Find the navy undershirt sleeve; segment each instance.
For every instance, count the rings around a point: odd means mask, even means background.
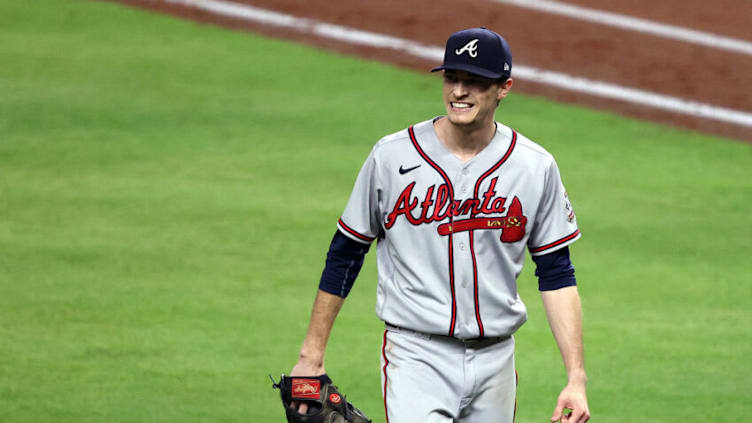
[[[535,262],[537,267],[535,273],[539,280],[539,291],[548,291],[555,290],[569,286],[576,286],[576,281],[574,271],[574,265],[571,263],[568,246],[548,254],[537,256],[532,256],[533,261]]]
[[[326,264],[321,277],[319,285],[319,289],[324,291],[344,298],[348,295],[363,264],[365,255],[370,248],[370,244],[365,244],[354,241],[337,230],[334,235],[327,255]]]

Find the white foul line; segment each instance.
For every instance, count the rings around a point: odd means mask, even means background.
[[[497,2],[565,16],[572,18],[586,21],[659,36],[690,43],[702,45],[716,49],[720,49],[748,55],[752,55],[752,42],[666,24],[644,19],[636,18],[632,16],[603,11],[572,5],[552,0],[492,0]],[[752,4],[749,8],[752,14]]]
[[[439,62],[443,61],[444,47],[429,46],[405,39],[297,17],[247,5],[220,0],[165,0],[170,3],[179,4],[203,10],[214,14],[247,20],[266,25],[285,27],[303,33],[309,33],[347,43],[371,47],[392,49],[424,59]],[[517,64],[513,68],[513,77],[563,89],[655,108],[671,112],[745,126],[752,127],[752,113],[725,108],[613,84]]]

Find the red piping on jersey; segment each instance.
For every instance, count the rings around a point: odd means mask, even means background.
[[[452,235],[450,232],[448,242],[449,277],[452,301],[451,319],[448,336],[454,336],[456,320],[456,301],[453,262],[453,240]],[[437,171],[444,180],[449,191],[450,207],[454,199],[453,187],[449,178],[445,172],[432,160],[428,156],[422,149],[418,143],[412,126],[409,126],[408,132],[413,145],[420,156],[432,167]],[[449,213],[450,223],[453,222],[453,217],[451,213]]]
[[[345,224],[341,218],[338,221],[339,225],[345,230],[352,235],[362,240],[370,243],[371,242],[376,238],[374,237],[368,237],[359,233],[351,228]]]
[[[479,192],[480,186],[483,180],[495,171],[508,159],[516,145],[517,134],[516,131],[512,130],[512,139],[508,148],[503,157],[478,179],[475,186],[474,195],[477,199]]]
[[[383,393],[386,422],[387,423],[389,422],[389,419],[387,405],[387,367],[389,362],[386,356],[387,331],[387,330],[384,331],[382,346],[382,356],[384,360],[384,365],[382,370],[384,377],[384,386],[383,384],[384,393]]]
[[[484,337],[484,328],[480,313],[478,283],[478,272],[476,259],[474,249],[474,233],[473,229],[470,229],[469,236],[469,243],[472,261],[473,269],[474,299],[476,319],[478,324],[479,332],[479,337]],[[479,178],[476,182],[474,190],[474,198],[478,199],[480,188],[482,181],[498,169],[510,156],[516,145],[517,134],[516,131],[512,130],[512,138],[509,146],[507,150],[500,160],[483,174]],[[471,219],[475,218],[475,213],[474,210],[471,214]]]
[[[484,328],[480,314],[479,306],[478,285],[478,273],[476,260],[474,248],[474,234],[473,230],[470,230],[469,235],[469,246],[472,260],[473,270],[474,299],[476,320],[478,324],[479,332],[479,337],[484,337]]]
[[[564,243],[571,240],[579,235],[580,233],[579,229],[573,233],[558,240],[543,246],[529,249],[531,253],[535,253],[539,252],[555,247]]]

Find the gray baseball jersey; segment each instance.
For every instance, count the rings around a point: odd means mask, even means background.
[[[574,214],[553,156],[538,145],[508,127],[498,123],[492,141],[484,150],[467,162],[462,162],[439,141],[431,119],[381,139],[374,147],[360,171],[348,203],[338,223],[339,230],[355,241],[369,243],[378,238],[377,254],[378,274],[377,315],[389,324],[426,333],[466,338],[512,335],[527,318],[526,308],[518,296],[516,280],[523,266],[526,247],[533,255],[549,253],[572,243],[580,237]]]

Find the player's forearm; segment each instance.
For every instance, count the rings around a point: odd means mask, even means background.
[[[313,366],[323,367],[325,350],[331,331],[334,322],[344,302],[344,298],[319,290],[315,299],[308,329],[300,353],[300,361],[303,361]]]
[[[576,286],[572,286],[556,290],[540,292],[551,329],[560,351],[568,374],[569,383],[585,384],[587,380],[584,364],[584,352],[582,330],[582,317],[580,297]]]

